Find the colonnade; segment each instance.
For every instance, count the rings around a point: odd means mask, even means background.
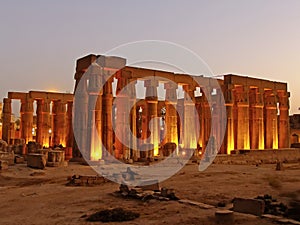
[[[10,143],[12,139],[18,138],[11,134],[13,127],[10,126],[12,114],[12,100],[18,100],[21,102],[20,113],[20,138],[25,140],[25,144],[31,141],[34,141],[45,147],[53,146],[62,144],[65,147],[72,147],[73,143],[73,137],[72,123],[73,94],[57,93],[45,92],[31,91],[27,93],[15,92],[9,92],[8,97],[3,99],[3,130],[2,139]],[[34,111],[36,109],[36,124],[34,121]],[[34,106],[34,102],[36,102],[36,107]]]

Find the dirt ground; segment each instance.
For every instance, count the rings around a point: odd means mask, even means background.
[[[151,200],[146,202],[130,199],[123,199],[112,194],[119,189],[119,185],[112,182],[107,182],[100,186],[88,187],[74,187],[66,186],[68,176],[75,175],[97,175],[89,166],[81,165],[77,163],[69,163],[69,167],[51,168],[47,167],[41,174],[37,173],[33,177],[29,174],[42,171],[29,168],[24,164],[11,166],[8,171],[0,172],[0,224],[7,225],[22,225],[85,224],[103,224],[99,222],[94,223],[86,221],[86,217],[100,210],[119,207],[140,213],[140,217],[134,221],[122,222],[122,224],[214,224],[214,214],[217,209],[202,209],[195,206],[182,204],[176,201],[165,201]],[[271,195],[281,202],[288,203],[289,199],[295,197],[295,193],[300,193],[300,164],[284,164],[285,169],[281,171],[275,171],[276,165],[220,165],[212,164],[205,172],[198,172],[198,164],[188,164],[174,176],[162,183],[161,187],[173,188],[179,198],[192,200],[216,206],[221,201],[231,202],[234,197],[254,197],[267,194]],[[235,224],[276,224],[271,220],[235,213]]]

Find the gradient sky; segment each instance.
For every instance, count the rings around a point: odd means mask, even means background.
[[[298,90],[300,83],[300,1],[258,0],[195,1],[161,0],[96,1],[91,0],[81,1],[77,0],[51,1],[30,0],[26,1],[7,1],[0,2],[0,99],[6,96],[8,91],[47,90],[72,91],[74,84],[75,59],[90,53],[100,54],[120,45],[128,42],[153,39],[173,42],[185,46],[199,55],[209,66],[215,74],[236,73],[261,78],[287,82],[291,93],[291,113],[299,113],[300,101],[300,94]]]

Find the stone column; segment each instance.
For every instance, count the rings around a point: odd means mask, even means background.
[[[7,98],[4,98],[3,101],[2,119],[2,139],[8,143],[9,144],[11,138],[10,134],[11,134],[10,128],[11,130],[11,125],[10,127],[11,122],[12,110],[11,103],[11,99]]]
[[[212,102],[211,97],[212,89],[209,87],[201,87],[202,96],[201,97],[201,108],[202,110],[200,116],[201,114],[201,125],[200,134],[202,141],[202,149],[205,151],[207,145],[209,140],[209,138],[211,135],[211,131],[212,123],[211,125],[212,119],[211,110],[209,102]]]
[[[237,120],[237,130],[236,128],[237,136],[237,149],[250,149],[249,127],[249,93],[247,85],[242,87],[238,87],[236,92]]]
[[[165,105],[166,109],[165,118],[165,139],[164,143],[171,143],[169,142],[175,143],[178,147],[178,136],[177,131],[178,133],[177,126],[177,109],[176,111],[177,105],[177,95],[176,90],[178,87],[178,85],[172,82],[168,82],[170,83],[165,83],[164,87],[166,90],[166,94]]]
[[[52,143],[49,143],[49,134],[50,136],[49,130],[51,129],[50,116],[50,101],[47,99],[41,99],[37,100],[37,134],[36,138],[37,142],[43,146],[48,147]]]
[[[265,91],[265,106],[264,110],[265,130],[265,148],[268,149],[277,149],[278,147],[278,134],[277,113],[277,98],[274,93],[273,90],[267,90],[269,91]]]
[[[130,159],[130,147],[129,149],[130,141],[130,123],[129,125],[130,118],[129,103],[130,105],[129,98],[130,98],[129,94],[128,83],[128,79],[123,72],[118,77],[117,90],[117,95],[115,100],[116,104],[116,125],[115,130],[116,134],[115,145],[115,157],[118,159],[122,159],[126,160]]]
[[[249,101],[250,107],[249,111],[250,123],[250,148],[253,149],[264,149],[264,113],[263,106],[264,108],[263,99],[263,95],[264,89],[254,88],[249,91]]]
[[[145,98],[147,105],[147,123],[148,127],[147,131],[148,135],[147,136],[149,137],[148,142],[149,143],[154,145],[154,156],[158,155],[159,141],[159,126],[157,114],[158,97],[157,94],[158,81],[156,80],[146,80],[144,84],[146,88],[146,98]]]
[[[131,107],[130,114],[130,128],[132,135],[130,140],[131,148],[132,159],[135,161],[137,161],[140,157],[140,156],[137,145],[137,135],[138,137],[137,130],[137,116],[136,97],[136,86],[135,86],[137,82],[136,80],[132,80],[134,81],[130,81],[130,83],[128,87],[130,89],[129,91],[130,103]]]
[[[68,147],[73,147],[73,140],[74,138],[72,122],[73,112],[73,102],[67,102],[67,130],[66,128],[67,132],[66,145]]]
[[[65,148],[66,146],[66,103],[60,100],[58,101],[54,101],[53,104],[52,112],[53,120],[53,146],[56,145],[62,144]]]
[[[279,132],[278,137],[279,135],[278,143],[278,147],[281,148],[289,148],[290,144],[289,142],[290,138],[289,131],[290,128],[289,123],[289,93],[285,91],[278,91],[277,94],[278,94],[279,102],[279,112],[280,110],[279,117]]]
[[[90,67],[88,72],[89,82],[88,91],[89,95],[88,104],[88,137],[87,146],[88,154],[87,158],[91,160],[97,160],[102,159],[102,146],[101,142],[102,136],[102,123],[101,119],[102,115],[102,95],[101,97],[102,91],[102,80],[101,67],[97,63],[93,63]]]
[[[229,84],[227,84],[225,88],[225,103],[227,114],[227,126],[225,139],[226,143],[227,154],[230,154],[233,149],[234,151],[235,146],[234,123],[234,111],[233,109],[235,100],[233,92],[233,85]]]
[[[110,154],[113,155],[113,134],[112,113],[112,108],[113,100],[112,85],[113,77],[110,77],[105,83],[103,88],[102,103],[102,121],[103,125],[102,134],[103,145]]]
[[[184,128],[183,139],[183,148],[186,149],[194,149],[194,151],[197,147],[197,135],[195,119],[196,112],[195,109],[195,104],[194,93],[195,89],[194,88],[189,86],[190,85],[184,85],[183,88],[185,92],[184,103],[184,119],[183,123]]]
[[[20,109],[21,117],[21,138],[25,139],[25,143],[28,143],[29,141],[33,141],[32,129],[33,127],[33,99],[26,97],[23,99],[21,99],[21,111]]]
[[[87,131],[88,103],[87,83],[86,76],[83,76],[80,82],[78,82],[76,89],[77,92],[74,104],[74,131],[76,138],[76,142],[74,142],[73,153],[73,157],[80,157],[81,155],[80,151],[79,150],[86,152],[86,146]],[[78,149],[81,148],[83,149]]]

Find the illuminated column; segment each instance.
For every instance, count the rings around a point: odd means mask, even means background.
[[[146,88],[146,97],[145,99],[147,103],[147,130],[151,135],[149,137],[149,143],[154,145],[154,156],[158,155],[159,135],[159,125],[157,115],[157,110],[158,100],[157,93],[158,81],[156,80],[146,80],[144,84]]]
[[[250,111],[249,109],[250,117],[250,148],[253,149],[264,149],[264,113],[263,106],[264,108],[263,99],[263,94],[264,90],[262,89],[254,88],[249,91],[249,97]]]
[[[278,134],[277,113],[277,100],[275,94],[272,89],[267,91],[265,91],[265,106],[264,110],[265,128],[265,148],[268,149],[277,149],[278,147]]]
[[[278,143],[279,148],[289,148],[290,145],[289,140],[290,140],[289,133],[289,93],[285,91],[278,91],[279,105],[280,114],[279,115],[279,130],[278,134],[279,138]]]
[[[112,85],[113,77],[110,77],[105,83],[103,88],[102,103],[102,124],[103,122],[102,131],[102,135],[103,145],[110,154],[113,155],[113,134],[112,113],[113,96],[112,91]]]
[[[237,135],[237,149],[250,149],[249,127],[249,98],[248,87],[244,86],[242,88],[242,86],[237,88],[237,92],[236,93],[237,97],[236,101],[237,109],[237,131],[236,129]]]
[[[130,141],[130,123],[129,125],[130,117],[129,118],[130,114],[128,116],[130,102],[129,101],[129,90],[127,84],[128,86],[128,80],[124,73],[120,73],[120,76],[117,76],[118,80],[117,86],[116,107],[117,105],[116,118],[116,125],[115,130],[116,134],[115,145],[115,157],[118,159],[122,159],[126,160],[130,159],[130,147],[129,149]]]
[[[11,136],[10,137],[11,133],[10,131],[11,127],[11,120],[12,110],[11,103],[11,99],[7,98],[5,98],[3,99],[3,103],[2,120],[2,139],[8,143],[10,142]]]
[[[178,136],[177,131],[178,133],[177,126],[177,113],[176,109],[177,105],[177,95],[176,90],[178,87],[178,85],[172,82],[168,82],[170,83],[165,83],[164,87],[166,90],[166,94],[165,105],[166,109],[165,118],[165,139],[164,143],[166,143],[170,142],[175,143],[178,147]]]
[[[135,81],[137,80],[132,80],[134,81],[130,81],[130,83],[128,87],[130,89],[129,92],[131,109],[130,112],[130,127],[132,134],[130,142],[131,146],[132,156],[133,160],[136,161],[140,158],[140,155],[137,146],[138,142],[137,144],[137,116],[136,97],[136,88],[135,86],[137,82]]]
[[[225,135],[226,140],[227,150],[227,154],[230,154],[232,150],[234,150],[235,145],[234,138],[235,137],[234,132],[234,111],[233,109],[235,100],[233,92],[233,85],[229,84],[225,87],[225,103],[227,114],[227,124],[226,137]]]
[[[21,99],[21,111],[20,109],[21,117],[21,138],[25,139],[25,143],[29,143],[28,142],[33,140],[32,130],[33,126],[33,99],[25,97],[24,99]]]
[[[201,115],[201,127],[200,134],[202,141],[202,149],[205,150],[211,134],[211,124],[212,120],[211,109],[209,103],[210,101],[211,103],[211,97],[212,89],[209,87],[201,87],[202,97],[201,95],[201,99],[202,107],[201,105],[202,110]]]
[[[60,101],[54,101],[53,104],[52,112],[53,120],[53,146],[56,145],[62,144],[65,148],[66,146],[66,103],[59,100]]]
[[[101,121],[102,111],[102,82],[101,67],[96,63],[92,63],[88,70],[87,75],[89,79],[88,94],[89,92],[88,105],[88,124],[87,122],[88,130],[88,134],[87,149],[88,153],[87,158],[91,160],[97,160],[102,159],[102,147],[101,143],[102,133],[102,125]]]
[[[66,131],[67,129],[66,146],[69,147],[73,147],[73,140],[74,138],[72,122],[73,108],[73,102],[67,102],[67,127]]]
[[[185,92],[184,101],[184,124],[183,143],[183,147],[186,149],[196,149],[197,147],[197,133],[196,129],[195,116],[197,112],[195,110],[195,106],[194,91],[196,90],[188,85],[184,85],[183,88]]]
[[[37,143],[41,144],[42,146],[49,147],[49,130],[51,129],[50,116],[50,103],[48,100],[40,99],[38,100],[37,101],[37,128],[36,139]]]

